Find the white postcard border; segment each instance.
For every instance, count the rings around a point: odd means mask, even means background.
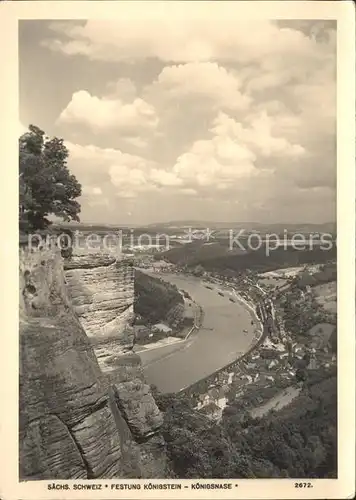
[[[2,69],[1,82],[1,114],[3,126],[0,138],[2,162],[1,202],[1,227],[5,231],[0,249],[3,287],[1,296],[2,344],[0,369],[1,373],[1,442],[0,497],[6,500],[78,499],[139,498],[241,498],[245,499],[260,498],[351,498],[355,491],[355,148],[355,14],[353,2],[296,1],[204,2],[172,2],[56,1],[25,1],[21,2],[2,2],[0,6]],[[102,490],[80,491],[47,490],[47,485],[54,481],[18,482],[18,292],[18,182],[17,178],[18,148],[17,136],[18,124],[18,42],[17,27],[18,19],[112,19],[118,16],[141,16],[147,20],[153,16],[186,16],[193,15],[212,17],[217,21],[227,15],[249,18],[292,19],[336,19],[338,24],[337,35],[338,51],[337,96],[338,104],[337,127],[338,271],[338,463],[339,479],[296,480],[292,479],[199,480],[129,480],[55,481],[59,483],[77,484],[81,483],[102,485]],[[198,488],[192,489],[191,484],[232,483],[232,489],[220,490]],[[159,489],[143,489],[144,484],[166,484],[182,484],[182,490]],[[111,490],[111,484],[141,484],[141,490]],[[297,482],[313,484],[308,488],[295,488]]]

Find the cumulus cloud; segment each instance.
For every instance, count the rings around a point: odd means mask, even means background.
[[[247,151],[251,151],[264,157],[268,157],[282,155],[285,157],[296,156],[301,156],[305,154],[305,150],[301,145],[291,143],[286,137],[275,132],[278,127],[276,116],[270,116],[266,111],[247,116],[246,121],[248,121],[248,125],[244,126],[224,113],[220,113],[216,120],[212,130],[220,140],[225,137],[233,138],[235,140],[234,144],[243,144]],[[280,132],[285,133],[286,131],[280,125]]]
[[[311,21],[237,21],[233,16],[220,19],[210,16],[171,16],[163,22],[155,16],[143,22],[141,18],[120,19],[110,22],[99,21],[51,23],[52,35],[43,42],[50,50],[69,56],[82,56],[85,63],[108,69],[109,77],[103,78],[99,72],[95,95],[87,90],[71,91],[71,100],[61,112],[58,121],[65,131],[70,124],[83,143],[90,141],[98,145],[83,146],[71,144],[70,163],[93,203],[101,198],[116,203],[117,198],[130,200],[134,203],[149,198],[165,199],[165,207],[179,199],[185,210],[210,210],[216,203],[232,210],[238,208],[241,217],[257,217],[269,210],[277,219],[287,205],[286,213],[322,214],[321,203],[332,207],[335,196],[336,158],[336,46],[335,29],[331,24]],[[99,186],[103,190],[100,196],[89,190]]]
[[[102,196],[110,197],[114,201],[115,193],[122,192],[126,190],[131,190],[133,186],[136,192],[138,183],[146,176],[145,172],[156,165],[143,157],[125,153],[118,149],[110,148],[103,148],[93,145],[82,145],[66,142],[66,145],[69,151],[69,160],[68,164],[70,169],[84,186],[100,186],[103,192]],[[90,196],[91,198],[99,198],[99,196],[93,196],[93,191]],[[142,174],[140,178],[140,171]]]
[[[83,124],[88,126],[95,131],[113,129],[128,135],[136,133],[141,129],[152,129],[156,128],[158,121],[154,108],[142,99],[136,98],[130,103],[125,103],[118,99],[100,98],[92,95],[84,89],[73,94],[71,100],[66,107],[61,113],[58,119],[58,123]]]
[[[102,190],[100,187],[94,186],[88,186],[84,185],[86,186],[82,186],[82,193],[83,195],[94,196],[98,196],[102,195]]]
[[[146,91],[151,98],[157,98],[169,103],[180,103],[185,101],[195,106],[202,101],[209,107],[220,107],[230,109],[246,109],[252,100],[241,92],[239,79],[232,72],[214,62],[191,62],[189,63],[164,67],[157,79]]]
[[[133,101],[137,96],[137,89],[133,81],[128,78],[120,78],[117,80],[108,82],[107,86],[107,97],[114,99],[120,99],[126,102]]]
[[[83,23],[70,22],[53,23],[51,28],[59,37],[45,40],[44,44],[51,49],[69,55],[83,55],[93,60],[114,61],[124,61],[152,57],[167,62],[188,62],[220,60],[231,60],[245,63],[263,60],[273,52],[280,58],[291,57],[298,59],[304,55],[314,54],[317,41],[315,37],[309,37],[301,31],[290,27],[280,27],[277,22],[267,20],[237,21],[235,16],[228,16],[221,10],[211,15],[204,15],[201,10],[199,16],[173,15],[164,17],[164,24],[158,15],[144,21],[141,16],[130,17],[129,23],[124,16],[112,21],[90,20]]]
[[[150,171],[144,171],[137,168],[130,168],[125,165],[114,165],[109,168],[112,185],[116,187],[117,194],[124,198],[134,198],[143,193],[152,192],[158,188],[150,181],[149,174]]]
[[[86,146],[65,142],[70,154],[69,166],[73,172],[84,185],[83,194],[86,196],[94,196],[103,195],[103,191],[99,187],[92,185],[96,182],[106,183],[112,194],[116,194],[124,198],[133,198],[143,193],[154,192],[163,187],[168,188],[177,188],[182,186],[183,182],[174,172],[168,171],[161,167],[155,162],[139,156],[128,154],[116,149],[110,148],[102,148],[92,145],[86,145]]]
[[[194,196],[198,195],[198,191],[196,189],[190,188],[182,188],[179,192],[184,195],[187,195]]]
[[[178,186],[182,185],[183,181],[173,172],[166,171],[161,169],[152,169],[150,173],[150,177],[154,183],[155,182],[158,185],[163,187],[174,186]]]
[[[212,135],[211,139],[195,141],[187,152],[178,157],[177,161],[173,168],[173,172],[181,178],[188,182],[195,183],[199,186],[215,186],[219,189],[225,189],[230,185],[252,176],[258,175],[256,160],[258,155],[267,158],[283,156],[283,158],[303,156],[306,152],[302,146],[290,143],[285,137],[273,135],[273,120],[266,114],[252,116],[248,126],[244,126],[221,111],[214,121],[210,131]]]

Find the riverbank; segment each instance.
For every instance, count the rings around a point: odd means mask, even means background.
[[[216,285],[220,288],[216,288],[215,291],[219,292],[220,289],[225,293],[231,294],[231,290],[233,296],[236,301],[240,302],[244,307],[250,311],[251,316],[252,320],[256,326],[256,330],[259,332],[258,339],[262,337],[264,327],[262,320],[259,316],[258,311],[258,304],[255,304],[251,298],[249,301],[244,298],[235,287],[226,284],[222,281],[216,279],[208,281],[209,285]],[[258,287],[261,292],[264,293],[262,289]]]
[[[157,386],[158,390],[163,393],[172,392],[178,392],[219,370],[238,359],[252,347],[256,341],[256,329],[261,333],[260,323],[255,308],[243,300],[229,301],[232,292],[220,295],[215,289],[208,289],[200,279],[194,277],[162,272],[161,279],[168,280],[175,284],[178,288],[186,291],[196,303],[200,304],[204,312],[203,324],[199,330],[191,334],[185,345],[176,343],[162,355],[160,349],[147,352],[139,352],[146,378],[149,382]]]
[[[189,327],[184,327],[182,331],[179,332],[179,335],[175,336],[171,335],[164,338],[160,340],[151,342],[146,344],[136,344],[134,351],[138,354],[156,349],[160,349],[168,351],[174,350],[174,346],[180,345],[185,343],[190,337],[193,333],[198,331],[201,328],[204,315],[204,311],[200,305],[193,301],[190,301],[190,304],[193,310],[194,308],[193,319],[193,325]],[[172,346],[172,349],[165,349],[170,346]]]
[[[177,337],[173,337],[169,336],[169,337],[163,339],[156,342],[153,342],[149,344],[142,344],[144,345],[137,344],[134,349],[136,353],[140,353],[140,352],[153,350],[181,343],[185,341],[185,339],[178,339]]]

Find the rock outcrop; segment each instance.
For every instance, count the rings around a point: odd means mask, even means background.
[[[116,261],[113,257],[99,254],[72,257],[69,261],[65,262],[65,276],[69,295],[74,309],[86,333],[90,339],[102,369],[106,371],[112,369],[112,360],[131,350],[134,342],[134,332],[131,326],[134,318],[133,304],[134,300],[134,269],[131,261],[127,260]]]
[[[163,440],[159,434],[162,418],[143,376],[139,358],[131,350],[133,346],[130,323],[133,315],[133,267],[127,262],[115,262],[109,257],[99,258],[94,256],[70,259],[63,272],[63,260],[58,253],[41,251],[36,253],[22,252],[20,261],[20,479],[120,478],[127,477],[164,477],[166,464]]]

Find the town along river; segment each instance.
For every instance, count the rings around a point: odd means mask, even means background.
[[[237,300],[230,289],[222,290],[224,297],[218,294],[219,285],[209,284],[213,289],[208,289],[202,281],[195,277],[163,273],[159,277],[176,285],[179,289],[184,290],[203,308],[204,316],[202,328],[190,336],[188,340],[170,346],[139,352],[141,358],[146,379],[148,383],[156,385],[161,393],[176,392],[211,374],[237,359],[253,345],[257,325],[255,315],[244,303]],[[230,302],[229,297],[234,298],[235,302]],[[250,324],[253,318],[254,324]]]

